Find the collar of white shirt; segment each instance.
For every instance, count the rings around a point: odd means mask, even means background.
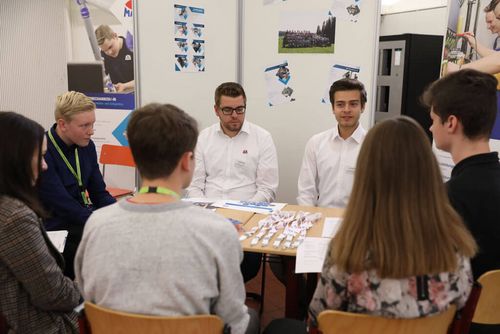
[[[360,144],[365,136],[366,132],[363,127],[359,123],[358,126],[351,136],[345,140],[348,140],[351,138],[357,143]],[[341,136],[340,135],[338,130],[338,126],[333,127],[332,140],[344,140]]]
[[[240,130],[237,135],[238,135],[242,132],[249,134],[250,134],[250,127],[249,122],[248,122],[245,120]],[[217,128],[217,132],[221,134],[221,135],[225,135],[219,123],[219,126]]]

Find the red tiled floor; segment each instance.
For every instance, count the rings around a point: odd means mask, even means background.
[[[265,296],[263,312],[261,318],[261,327],[262,331],[273,319],[284,317],[285,303],[285,287],[273,274],[267,262],[266,265],[266,277]],[[246,291],[260,294],[262,269],[257,276],[246,284]],[[258,310],[260,305],[257,301],[247,298],[247,306],[252,307]]]

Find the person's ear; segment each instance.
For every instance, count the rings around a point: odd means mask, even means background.
[[[66,131],[67,126],[68,122],[67,122],[62,118],[60,118],[56,120],[56,124],[57,128],[61,129],[59,130],[62,131]]]
[[[448,133],[452,134],[456,132],[459,127],[459,123],[460,123],[458,119],[455,115],[449,115],[445,123],[446,128]]]
[[[183,171],[191,171],[193,168],[194,170],[194,154],[192,151],[188,151],[183,154],[181,158],[180,164]]]
[[[214,112],[217,117],[219,117],[219,114],[217,109],[218,109],[217,105],[214,105]]]

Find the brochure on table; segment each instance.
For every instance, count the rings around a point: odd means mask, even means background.
[[[212,204],[212,205],[216,207],[232,209],[251,212],[263,214],[270,214],[278,211],[283,209],[288,203],[280,203],[258,202],[245,201],[231,200],[220,200]]]

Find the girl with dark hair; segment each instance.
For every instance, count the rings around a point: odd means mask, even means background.
[[[44,229],[40,218],[46,215],[37,198],[35,186],[40,172],[48,168],[43,157],[47,146],[43,128],[37,123],[21,115],[11,112],[0,112],[0,312],[6,320],[9,332],[20,333],[78,333],[77,317],[73,310],[80,303],[80,294],[75,283],[63,275],[62,268],[64,264],[62,257],[50,241]]]

